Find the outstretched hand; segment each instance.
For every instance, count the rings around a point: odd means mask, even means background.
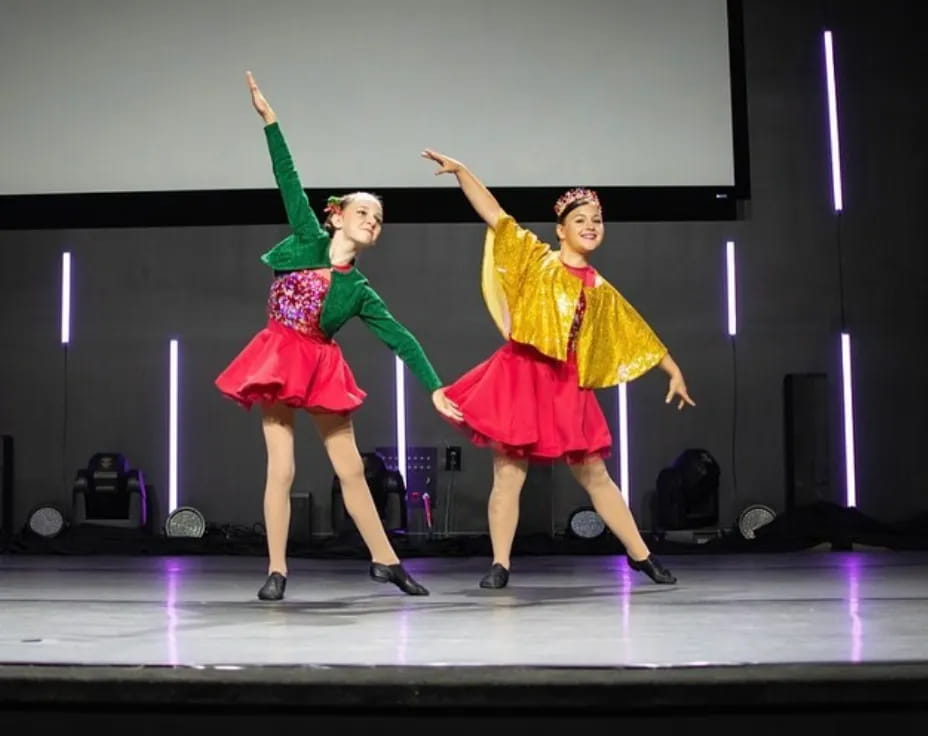
[[[255,109],[267,125],[276,121],[276,116],[273,110],[261,92],[251,71],[246,71],[246,78],[252,99],[252,103]]]
[[[445,416],[458,422],[463,421],[463,415],[458,406],[445,395],[444,389],[438,389],[432,393],[432,400],[434,405],[438,412]]]
[[[463,166],[460,162],[430,149],[427,149],[421,153],[422,157],[435,162],[439,165],[439,169],[435,171],[435,175],[450,173],[454,174],[461,170]]]
[[[680,400],[677,407],[681,411],[687,403],[695,408],[695,404],[688,394],[686,386],[683,377],[681,373],[676,373],[670,377],[668,392],[664,402],[669,404],[675,396],[679,396]]]

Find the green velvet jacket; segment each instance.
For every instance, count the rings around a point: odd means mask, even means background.
[[[382,299],[357,268],[353,267],[350,271],[332,270],[330,287],[324,300],[320,320],[321,330],[331,338],[350,318],[359,317],[376,336],[407,364],[412,372],[429,393],[441,387],[442,383],[416,338],[392,316]],[[291,271],[332,267],[329,258],[330,237],[320,224],[309,204],[279,124],[275,122],[264,127],[275,176],[283,201],[292,233],[261,256],[262,262],[276,271]]]

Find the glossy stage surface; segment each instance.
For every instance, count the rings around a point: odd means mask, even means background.
[[[598,667],[657,667],[770,663],[928,661],[928,555],[923,553],[810,551],[790,554],[662,557],[679,579],[675,586],[659,586],[627,567],[622,557],[528,557],[515,559],[508,588],[494,592],[476,586],[488,563],[481,559],[411,559],[406,568],[432,591],[429,597],[410,597],[368,578],[366,563],[356,560],[292,559],[285,601],[261,602],[255,596],[264,579],[263,559],[252,557],[41,557],[8,555],[0,557],[0,663],[195,665],[493,665]]]
[[[264,558],[253,556],[52,556],[11,554],[0,557],[0,720],[39,732],[59,732],[63,719],[88,718],[90,725],[120,722],[137,733],[192,732],[205,726],[183,720],[192,712],[229,732],[250,733],[287,718],[330,719],[365,732],[363,718],[503,718],[529,723],[543,714],[566,725],[576,718],[646,719],[651,733],[671,733],[711,717],[713,733],[776,733],[820,717],[845,734],[898,722],[926,724],[928,711],[928,553],[869,549],[845,553],[821,549],[775,554],[686,554],[660,558],[680,579],[674,586],[658,586],[614,556],[515,557],[509,588],[490,592],[477,586],[489,563],[485,558],[420,558],[406,560],[407,568],[432,591],[429,597],[407,597],[395,588],[369,580],[364,560],[292,558],[285,601],[261,602],[255,596],[265,577]]]

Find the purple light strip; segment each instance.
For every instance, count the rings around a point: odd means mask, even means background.
[[[395,381],[396,403],[396,427],[397,449],[397,467],[406,485],[407,483],[407,456],[406,433],[406,409],[405,386],[405,365],[399,357],[395,357]]]
[[[735,336],[737,331],[736,290],[735,249],[735,243],[729,240],[726,245],[727,297],[728,325],[728,332],[729,336]]]
[[[619,447],[620,465],[619,470],[620,490],[626,503],[630,504],[630,483],[628,437],[628,416],[627,383],[620,383],[618,387],[619,422]]]
[[[177,452],[178,440],[178,358],[179,348],[177,339],[171,339],[170,344],[169,373],[169,439],[168,514],[172,513],[178,506],[178,456]]]
[[[68,345],[70,341],[71,323],[71,252],[63,252],[62,257],[61,300],[61,345]]]
[[[840,213],[843,209],[843,196],[841,178],[841,169],[838,122],[833,40],[831,31],[824,31],[824,50],[825,56],[830,138],[834,210]]]
[[[857,500],[855,456],[855,439],[853,409],[853,390],[851,356],[851,339],[849,333],[841,333],[842,378],[844,419],[845,470],[846,474],[846,506],[856,508]]]

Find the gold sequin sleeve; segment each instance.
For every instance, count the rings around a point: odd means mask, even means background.
[[[586,315],[580,331],[578,348],[580,380],[582,386],[590,388],[602,388],[631,381],[641,376],[660,363],[668,350],[652,329],[631,304],[613,287],[608,282],[590,292]]]
[[[517,307],[528,276],[539,268],[547,255],[551,252],[550,246],[540,241],[534,233],[521,227],[509,214],[501,213],[495,228],[488,228],[485,240],[481,279],[482,292],[490,314],[503,336],[508,339],[511,325],[511,314]]]

